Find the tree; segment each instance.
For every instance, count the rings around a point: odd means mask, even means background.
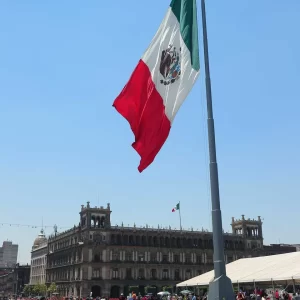
[[[47,291],[47,286],[44,284],[40,284],[40,294],[45,295]]]
[[[164,286],[163,289],[163,291],[172,293],[173,291],[173,287],[171,286]]]
[[[129,291],[130,293],[134,292],[137,293],[139,288],[139,286],[129,286]]]
[[[36,284],[35,286],[34,284],[32,291],[35,295],[39,295],[40,293],[40,284]]]
[[[56,292],[57,290],[57,289],[56,285],[53,281],[48,288],[48,292],[51,294]]]
[[[146,286],[145,289],[145,293],[151,293],[155,294],[157,292],[157,288],[154,286]]]
[[[33,293],[36,295],[45,295],[47,291],[47,286],[44,284],[37,284],[33,286]]]
[[[26,284],[23,290],[24,294],[27,296],[31,295],[33,291],[33,287],[32,286],[28,284],[27,286]]]

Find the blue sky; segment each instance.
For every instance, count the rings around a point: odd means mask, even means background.
[[[111,203],[113,224],[161,225],[179,227],[178,215],[170,213],[173,206],[181,200],[183,228],[211,228],[208,165],[204,72],[177,116],[168,140],[152,165],[140,175],[137,169],[139,157],[131,147],[133,136],[127,123],[112,107],[112,103],[128,79],[133,69],[157,30],[169,4],[169,0],[87,1],[39,2],[41,1],[0,1],[0,142],[0,194],[1,202],[0,219],[2,223],[41,225],[43,218],[47,235],[53,231],[52,226],[70,227],[79,222],[80,205],[90,200],[93,206]],[[258,1],[207,1],[207,14],[212,84],[224,230],[230,231],[231,216],[238,217],[243,214],[254,219],[260,214],[264,220],[263,230],[265,243],[298,243],[299,194],[300,164],[299,152],[300,140],[299,102],[300,4],[299,0],[290,0],[286,3],[278,0]],[[19,259],[21,263],[30,261],[30,248],[40,228],[8,226],[0,224],[0,241],[8,239],[19,244]],[[203,48],[201,39],[200,46],[201,65],[203,70]]]

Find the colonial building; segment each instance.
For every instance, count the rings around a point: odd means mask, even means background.
[[[35,240],[32,248],[31,257],[31,262],[30,281],[30,285],[40,284],[44,284],[46,281],[46,270],[47,260],[48,246],[47,248],[48,243],[47,239],[43,230],[43,228],[40,233],[36,239]]]
[[[135,292],[144,292],[146,287],[154,287],[158,292],[164,287],[174,287],[179,282],[213,269],[213,246],[212,233],[207,231],[181,230],[174,230],[170,228],[151,228],[146,226],[142,228],[135,227],[111,226],[111,213],[110,204],[105,207],[91,207],[89,201],[86,206],[81,206],[79,225],[67,231],[50,236],[48,242],[47,271],[46,280],[48,285],[55,281],[61,296],[72,295],[82,297],[87,297],[91,291],[94,296],[118,297],[121,292],[127,293],[129,288],[134,286]],[[225,260],[229,262],[244,257],[264,255],[262,228],[262,222],[260,217],[256,220],[246,220],[243,215],[241,220],[232,220],[233,234],[224,233]]]
[[[21,265],[17,264],[15,267],[5,274],[0,275],[0,298],[11,297],[9,296],[15,295],[19,295],[23,290],[25,285],[29,283],[30,271],[30,267],[27,263],[27,265]]]

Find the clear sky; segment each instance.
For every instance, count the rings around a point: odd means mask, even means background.
[[[90,201],[93,206],[111,203],[113,224],[161,225],[179,228],[178,214],[171,213],[172,208],[181,200],[183,228],[211,229],[208,166],[204,72],[177,116],[168,140],[152,165],[141,174],[137,170],[139,157],[131,147],[133,136],[128,124],[112,107],[112,103],[127,81],[136,64],[156,32],[169,4],[169,0],[87,1],[71,0],[51,2],[6,0],[0,2],[0,179],[0,241],[8,239],[19,244],[19,262],[30,262],[30,248],[40,228],[9,226],[1,223],[41,226],[43,219],[47,234],[52,233],[54,223],[59,227],[70,227],[79,222],[80,205]],[[224,231],[230,231],[231,216],[238,217],[244,214],[251,219],[261,215],[264,221],[263,228],[265,243],[299,243],[299,201],[300,163],[299,152],[300,108],[299,55],[300,1],[259,0],[253,1],[207,1],[207,14],[213,95]],[[203,69],[202,30],[199,26],[201,64]]]

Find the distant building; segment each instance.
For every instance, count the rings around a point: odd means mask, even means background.
[[[245,248],[251,250],[251,253],[248,253],[247,257],[265,256],[281,254],[294,252],[298,251],[296,245],[279,244],[263,245],[262,224],[261,218],[259,215],[258,220],[246,219],[243,214],[241,219],[236,219],[232,218],[232,232],[243,237],[245,245]]]
[[[288,253],[300,251],[297,249],[297,245],[283,244],[271,244],[269,245],[264,245],[264,253],[265,251],[266,255],[270,255],[283,254]]]
[[[25,285],[29,283],[30,271],[30,267],[27,263],[27,265],[21,265],[17,264],[13,269],[9,270],[9,272],[0,276],[0,298],[6,297],[10,297],[13,295],[17,295],[21,294],[23,290]]]
[[[0,268],[8,268],[13,267],[15,266],[17,262],[18,250],[18,245],[16,244],[14,244],[10,241],[4,241],[2,247],[0,247]]]
[[[55,234],[49,237],[48,246],[46,284],[56,283],[58,291],[61,296],[87,297],[92,292],[94,298],[98,296],[117,298],[123,293],[127,296],[130,288],[135,287],[135,292],[146,293],[151,288],[152,293],[161,291],[165,288],[175,289],[177,283],[209,271],[213,268],[213,238],[212,233],[204,230],[175,230],[170,228],[152,227],[147,226],[139,227],[111,226],[111,205],[96,207],[91,207],[88,201],[86,206],[82,205],[80,213],[80,224],[64,232]],[[278,251],[287,250],[279,247],[270,252],[269,247],[266,252],[263,243],[262,222],[261,218],[255,219],[246,219],[243,215],[241,219],[232,219],[232,233],[224,233],[225,261],[229,263],[240,258],[262,256]]]
[[[300,244],[293,244],[289,246],[293,246],[297,248],[296,249],[297,252],[300,251]]]
[[[31,257],[30,283],[30,285],[40,284],[44,284],[46,280],[46,274],[47,254],[48,250],[47,245],[48,245],[46,236],[45,235],[43,229],[42,229],[40,233],[36,239],[35,240],[32,248]]]

